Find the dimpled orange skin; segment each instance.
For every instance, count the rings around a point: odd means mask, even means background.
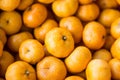
[[[51,55],[52,53],[52,55],[57,57],[60,58],[64,58],[68,56],[72,51],[74,48],[74,40],[71,33],[66,29],[62,28],[55,28],[51,30],[46,34],[45,39],[45,44],[46,48]]]
[[[23,14],[23,20],[24,24],[28,27],[33,28],[37,27],[43,23],[47,17],[47,11],[46,7],[42,4],[38,3],[36,3],[32,5],[25,10]]]
[[[80,46],[76,47],[70,55],[66,58],[65,59],[65,63],[67,68],[69,72],[75,74],[73,73],[78,73],[86,69],[87,65],[92,58],[92,53],[91,52],[87,47],[83,46]]]
[[[71,33],[74,39],[75,43],[79,43],[81,41],[83,29],[83,26],[80,20],[79,19],[79,18],[73,16],[69,16],[69,17],[62,18],[59,23],[59,25],[60,27],[68,29]]]
[[[104,42],[105,44],[106,30],[103,25],[98,22],[94,21],[90,22],[89,23],[85,25],[83,32],[83,41],[88,48],[95,50],[100,49],[102,46],[103,48]]]
[[[52,9],[56,16],[61,17],[67,17],[72,15],[76,13],[74,12],[76,12],[78,7],[78,2],[79,4],[78,0],[55,0],[52,4]],[[74,6],[74,7],[73,8],[73,6]]]
[[[98,5],[97,5],[94,3],[89,3],[91,4],[81,5],[80,5],[77,11],[77,14],[76,14],[78,18],[80,18],[81,21],[92,21],[96,19],[97,19],[98,15],[99,17],[100,11]]]

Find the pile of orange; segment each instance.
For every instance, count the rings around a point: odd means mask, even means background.
[[[120,0],[0,0],[0,80],[120,80],[120,22]]]

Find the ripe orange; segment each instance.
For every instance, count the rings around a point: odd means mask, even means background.
[[[35,70],[31,65],[26,62],[22,61],[17,61],[9,65],[6,72],[5,77],[6,80],[36,80],[36,75]]]
[[[104,9],[101,13],[98,19],[98,21],[106,27],[110,27],[113,21],[120,17],[120,13],[119,10],[113,9]]]
[[[120,60],[116,58],[114,58],[110,60],[109,63],[111,69],[112,79],[117,80],[119,80],[120,78],[119,73],[120,75]]]
[[[77,16],[83,21],[92,21],[96,19],[97,19],[97,18],[99,15],[100,11],[98,6],[94,3],[89,3],[91,4],[81,5],[80,5],[77,11]]]
[[[64,79],[67,80],[86,80],[84,79],[83,78],[79,76],[73,75],[74,76],[69,76]]]
[[[105,60],[99,59],[93,59],[95,60],[91,60],[88,65],[86,69],[86,74],[87,80],[111,80],[111,70],[109,65]]]
[[[32,64],[36,64],[38,62],[43,58],[45,54],[44,53],[43,45],[38,41],[34,39],[28,39],[24,41],[23,41],[20,46],[19,49],[19,53],[20,59],[27,62]]]
[[[61,28],[54,28],[48,32],[45,37],[45,44],[46,48],[51,55],[52,53],[52,55],[57,57],[60,58],[64,58],[68,56],[72,51],[74,48],[74,41],[72,35],[67,29]]]
[[[56,0],[38,0],[38,2],[46,4],[50,4]]]
[[[79,3],[82,4],[88,4],[93,2],[93,0],[79,0]]]
[[[2,41],[0,39],[0,58],[2,56],[3,52],[4,45]]]
[[[42,25],[34,29],[34,35],[36,39],[42,43],[44,43],[44,40],[47,32],[48,32],[52,29],[59,26],[58,25],[58,24],[55,20],[51,19],[47,19]]]
[[[98,22],[94,21],[90,22],[89,23],[85,25],[83,32],[83,41],[87,47],[94,50],[99,49],[104,45],[105,41],[106,34],[106,30],[103,25]]]
[[[120,37],[120,18],[116,19],[116,20],[112,22],[110,29],[110,32],[112,36],[116,39]]]
[[[73,16],[69,16],[69,17],[62,18],[59,23],[59,25],[61,28],[65,28],[69,30],[71,33],[74,39],[75,44],[76,43],[79,43],[81,41],[83,29],[83,26],[81,22],[77,17]]]
[[[0,39],[3,43],[5,45],[7,41],[7,37],[6,32],[2,29],[0,27]]]
[[[65,63],[67,68],[70,73],[78,73],[84,70],[87,66],[87,65],[92,58],[92,55],[90,51],[87,47],[83,46],[80,46],[76,47],[70,55],[65,59]]]
[[[95,51],[92,57],[94,58],[92,59],[101,59],[107,61],[111,60],[112,59],[112,55],[111,54],[108,50],[104,49],[100,49],[96,51]]]
[[[38,80],[64,80],[65,76],[66,78],[67,70],[64,63],[59,59],[55,57],[51,56],[47,56],[49,57],[45,57],[39,62],[38,62],[36,67]]]

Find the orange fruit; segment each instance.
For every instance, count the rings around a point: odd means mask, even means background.
[[[36,4],[33,4],[25,10],[24,11],[23,16],[23,20],[24,24],[28,27],[33,28],[40,26],[45,20],[47,17],[47,11],[46,7],[42,4],[38,3],[34,3]]]
[[[2,29],[0,27],[0,39],[3,43],[5,45],[7,41],[7,39],[6,32]]]
[[[52,55],[57,57],[60,58],[64,58],[68,56],[72,51],[74,48],[74,41],[72,35],[67,29],[61,28],[54,28],[48,32],[45,37],[45,44],[46,48],[51,55],[52,53]]]
[[[74,40],[75,43],[79,43],[81,41],[83,29],[83,26],[81,22],[77,17],[73,16],[69,16],[69,17],[62,18],[59,22],[59,26],[62,28],[64,28],[68,29],[71,33],[74,39]]]
[[[79,2],[77,1],[79,0],[55,0],[52,4],[52,10],[56,16],[61,17],[67,17],[75,14],[77,10]],[[73,8],[73,6],[74,6],[74,7]]]
[[[115,0],[96,0],[97,4],[99,5],[101,9],[112,8],[117,8],[118,6],[117,1]]]
[[[120,75],[120,60],[115,58],[114,58],[110,60],[109,63],[111,69],[112,79],[117,80],[119,80],[120,78],[119,73]]]
[[[44,43],[45,36],[47,32],[56,27],[58,27],[58,24],[55,20],[51,19],[47,19],[42,25],[34,29],[34,35],[36,39],[42,43]]]
[[[120,6],[120,0],[116,0],[116,1]]]
[[[66,58],[65,59],[65,63],[67,68],[70,73],[78,73],[84,70],[86,70],[84,69],[88,66],[87,65],[92,58],[92,56],[91,52],[87,47],[83,46],[79,46],[77,47],[76,47],[70,55]]]
[[[45,57],[40,61],[38,62],[36,67],[38,80],[64,80],[65,76],[66,78],[67,70],[64,63],[59,59],[55,57],[51,56],[47,56],[49,57]]]
[[[79,76],[73,75],[74,76],[69,76],[64,79],[67,80],[86,80],[84,79],[83,78]]]
[[[110,50],[111,47],[115,40],[115,37],[114,39],[111,35],[107,35],[106,38],[105,42],[103,47],[108,50]]]
[[[106,34],[106,30],[103,25],[98,22],[94,21],[90,22],[89,23],[85,25],[83,32],[83,41],[87,47],[94,50],[99,49],[104,45],[105,41]]]
[[[97,19],[97,18],[99,15],[100,11],[98,6],[94,3],[89,3],[91,4],[81,5],[80,5],[77,11],[77,17],[81,18],[80,19],[80,20],[85,21],[92,21],[96,19]]]
[[[111,60],[112,59],[112,55],[111,54],[108,50],[104,49],[100,49],[96,51],[95,51],[92,57],[94,58],[92,59],[101,59],[107,61]]]
[[[98,19],[98,21],[106,27],[110,27],[113,21],[120,17],[120,13],[119,10],[113,9],[104,9],[101,13]]]
[[[36,75],[35,70],[31,65],[26,62],[22,61],[17,61],[9,65],[6,72],[5,77],[6,80],[36,80]]]
[[[46,4],[49,4],[55,1],[56,0],[38,0],[38,2]]]
[[[120,37],[120,33],[119,35],[120,31],[120,18],[116,19],[116,20],[112,22],[110,29],[110,32],[112,36],[116,39]]]
[[[116,39],[112,45],[110,50],[113,57],[116,58],[120,59],[120,38]]]
[[[38,62],[43,58],[45,54],[44,53],[43,45],[38,41],[34,39],[26,39],[28,40],[23,41],[20,46],[19,49],[19,53],[20,59],[32,64],[36,64]]]
[[[93,0],[79,0],[79,3],[82,4],[88,4],[93,2]]]
[[[24,10],[31,5],[34,1],[35,0],[21,0],[18,7],[16,8],[19,10]]]
[[[105,60],[99,59],[94,59],[90,61],[86,69],[86,74],[87,80],[111,80],[111,70],[109,65]]]
[[[7,43],[8,47],[11,51],[18,52],[19,50],[19,48],[22,42],[28,39],[32,39],[33,37],[31,33],[27,31],[23,31],[25,32],[20,32],[16,34],[9,36]]]
[[[0,74],[1,77],[5,77],[6,69],[7,71],[8,66],[14,62],[14,58],[12,54],[11,56],[11,53],[7,51],[3,51],[3,54],[0,58],[0,63],[1,67]]]

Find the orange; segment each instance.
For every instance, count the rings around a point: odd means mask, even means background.
[[[92,21],[96,19],[97,19],[97,18],[99,15],[100,11],[98,6],[94,3],[89,3],[91,4],[81,5],[80,5],[77,11],[77,17],[78,17],[83,21]]]
[[[118,10],[114,9],[104,9],[101,13],[98,19],[98,21],[106,27],[110,27],[113,21],[120,17],[120,12]]]
[[[9,49],[14,52],[18,52],[19,50],[19,48],[22,42],[28,39],[32,39],[33,37],[31,33],[27,31],[23,31],[25,32],[20,32],[16,34],[12,35],[8,38],[7,44]]]
[[[23,16],[23,20],[24,24],[28,27],[33,28],[40,26],[45,20],[47,17],[47,11],[46,7],[42,4],[38,3],[34,3],[36,4],[33,4],[25,10],[24,11]]]
[[[65,58],[66,57],[73,51],[74,47],[74,41],[72,35],[67,29],[61,28],[54,28],[48,32],[45,37],[45,44],[46,48],[51,55],[52,53],[52,55],[57,57],[60,58]]]
[[[112,59],[112,55],[111,54],[108,50],[104,49],[100,49],[96,51],[95,51],[92,57],[94,58],[92,59],[101,59],[107,61],[111,60]]]
[[[58,27],[58,24],[55,20],[51,19],[47,19],[42,25],[34,29],[34,35],[36,39],[42,43],[44,43],[45,36],[47,32],[56,27]]]
[[[65,76],[66,78],[67,70],[64,63],[63,64],[63,60],[62,62],[61,60],[57,58],[52,56],[47,56],[49,57],[45,57],[40,61],[38,62],[36,67],[37,75],[38,80],[64,80]]]
[[[0,27],[0,39],[3,43],[5,45],[7,41],[7,39],[6,32],[2,29]]]
[[[7,71],[8,66],[14,62],[14,58],[12,54],[11,56],[11,53],[7,51],[3,51],[3,54],[0,58],[0,66],[1,64],[0,76],[5,77],[6,69]]]
[[[79,0],[79,3],[82,4],[88,4],[93,2],[93,0]]]
[[[36,64],[38,62],[43,58],[45,54],[44,53],[43,45],[38,41],[34,39],[28,39],[24,41],[23,41],[20,46],[19,49],[19,55],[20,59],[32,64]]]
[[[120,37],[117,39],[116,39],[112,45],[110,50],[113,57],[116,58],[120,59]]]
[[[103,47],[108,50],[110,50],[111,47],[115,40],[115,37],[114,39],[111,35],[107,35],[106,38],[105,42]]]
[[[16,33],[19,32],[22,25],[22,18],[20,14],[21,13],[19,13],[16,11],[3,11],[2,13],[1,11],[0,18],[0,28],[1,28],[5,31],[7,35],[11,35]],[[2,0],[2,1],[3,1],[4,0]],[[16,0],[16,1],[17,1],[18,0]],[[13,5],[14,5],[14,4],[13,3]]]
[[[92,58],[92,55],[90,51],[87,47],[83,46],[80,46],[76,47],[70,55],[65,59],[65,63],[67,68],[70,73],[78,73],[84,70],[86,70],[84,69],[88,66],[87,65]]]
[[[106,30],[103,25],[98,22],[94,21],[90,22],[87,22],[89,23],[85,25],[83,32],[83,41],[87,47],[94,50],[99,49],[104,45],[105,41],[106,34]]]
[[[109,63],[111,69],[112,79],[117,80],[119,80],[120,78],[119,73],[120,75],[120,60],[115,58],[114,58],[110,60]]]
[[[52,10],[56,16],[61,17],[67,17],[75,14],[77,10],[79,2],[77,1],[79,0],[55,0],[52,4]]]
[[[59,25],[60,27],[68,29],[71,33],[74,39],[75,44],[76,43],[79,43],[81,41],[83,29],[83,26],[81,22],[77,17],[73,16],[69,16],[69,17],[62,18],[59,22]]]
[[[86,74],[87,80],[111,80],[111,70],[109,65],[105,60],[99,59],[93,59],[95,60],[91,60],[88,65],[86,69]]]
[[[35,69],[31,66],[33,65],[28,64],[27,62],[21,61],[17,61],[9,65],[6,72],[5,77],[6,80],[36,80],[36,76]]]
[[[16,8],[19,10],[24,10],[31,5],[34,1],[35,0],[21,0],[19,6]]]
[[[116,1],[120,6],[120,0],[116,0]]]
[[[120,18],[116,19],[116,20],[112,22],[110,29],[110,32],[112,36],[116,39],[120,37]]]
[[[117,8],[118,6],[117,1],[115,0],[96,0],[98,5],[99,5],[101,9],[112,8]]]
[[[79,76],[73,75],[74,76],[69,76],[64,79],[66,80],[85,80],[83,78]]]

